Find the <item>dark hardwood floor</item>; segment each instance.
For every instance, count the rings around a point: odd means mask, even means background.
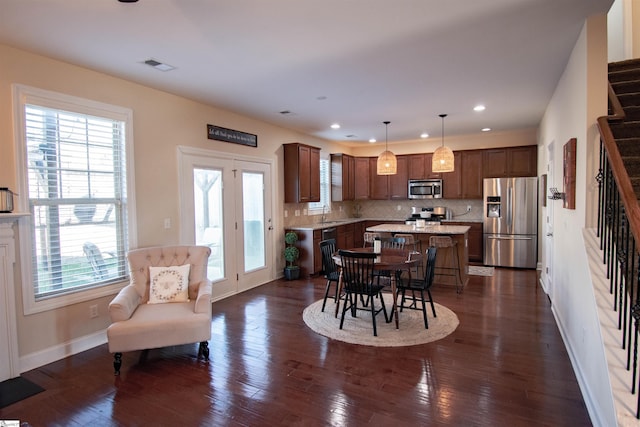
[[[150,425],[209,426],[269,426],[284,425],[387,426],[584,426],[591,425],[571,364],[552,315],[548,299],[537,283],[535,270],[498,269],[493,277],[471,276],[471,282],[460,296],[453,288],[433,287],[434,300],[456,312],[461,323],[456,331],[444,339],[424,345],[399,348],[378,348],[341,343],[316,334],[306,327],[301,316],[304,307],[323,296],[324,280],[277,281],[213,304],[210,362],[197,361],[197,345],[151,350],[145,362],[139,360],[141,352],[125,353],[121,376],[113,377],[112,356],[105,345],[22,374],[47,390],[1,410],[0,419],[20,419],[25,426],[146,426]]]

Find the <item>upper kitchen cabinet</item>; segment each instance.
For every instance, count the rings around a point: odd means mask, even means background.
[[[487,178],[537,176],[537,146],[527,146],[511,147],[491,149],[484,150],[484,165],[483,176]]]
[[[298,143],[291,143],[289,144],[283,144],[284,152],[284,165],[285,203],[320,202],[320,148]]]
[[[432,172],[432,159],[433,153],[424,153],[420,154],[413,154],[408,156],[408,179],[441,179],[443,174]]]
[[[408,199],[408,172],[409,156],[396,156],[397,162],[397,173],[394,175],[377,175],[377,157],[369,157],[369,175],[370,181],[369,185],[370,191],[369,198],[375,200],[404,199]]]
[[[332,201],[339,201],[354,200],[355,196],[355,160],[353,156],[342,154],[331,154],[331,195]]]
[[[356,157],[354,160],[354,167],[355,171],[354,176],[354,198],[357,200],[365,200],[370,198],[370,179],[369,175],[370,165],[368,157]]]
[[[442,173],[443,187],[443,198],[448,199],[482,199],[483,161],[483,150],[469,150],[454,152],[454,172]]]

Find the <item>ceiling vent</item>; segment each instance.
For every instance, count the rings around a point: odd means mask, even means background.
[[[176,67],[157,61],[153,59],[148,59],[144,61],[144,64],[148,65],[160,71],[166,72],[169,71],[174,70]]]

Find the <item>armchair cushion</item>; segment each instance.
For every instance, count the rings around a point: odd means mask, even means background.
[[[180,266],[160,267],[150,266],[150,285],[149,304],[173,302],[184,302],[189,301],[189,296],[188,287],[190,264]]]

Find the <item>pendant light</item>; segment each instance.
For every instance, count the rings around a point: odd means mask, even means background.
[[[378,156],[377,163],[377,175],[395,175],[397,172],[397,160],[395,155],[390,151],[388,151],[388,125],[391,121],[384,121],[385,127],[385,151]]]
[[[454,155],[451,149],[444,145],[444,119],[448,114],[440,114],[439,116],[442,120],[442,146],[436,149],[432,157],[432,171],[436,173],[449,172],[454,172]]]

